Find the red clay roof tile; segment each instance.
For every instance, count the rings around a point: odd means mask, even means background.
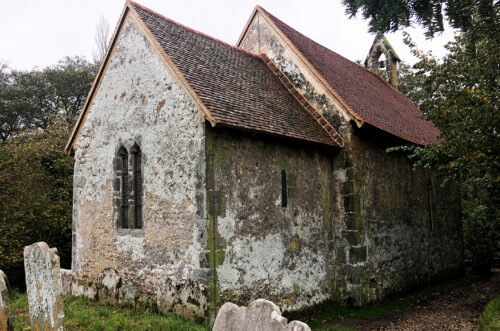
[[[174,63],[215,119],[218,125],[243,129],[334,146],[339,146],[318,122],[289,92],[280,80],[260,57],[183,26],[133,2],[133,7],[145,24]]]
[[[425,145],[431,143],[435,143],[440,132],[432,122],[421,119],[422,113],[411,101],[398,91],[394,89],[380,77],[361,66],[345,58],[308,38],[287,25],[264,9],[259,7],[264,13],[281,31],[323,77],[329,84],[363,121],[394,135],[416,144]]]

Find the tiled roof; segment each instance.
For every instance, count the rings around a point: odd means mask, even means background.
[[[422,145],[436,142],[439,131],[431,122],[420,119],[421,111],[407,98],[374,73],[328,49],[298,32],[259,6],[262,11],[312,65],[345,102],[363,121],[392,134],[411,142]]]
[[[262,58],[183,26],[135,3],[131,3],[134,9],[192,88],[207,108],[216,122],[216,126],[224,126],[281,136],[334,146],[338,145],[320,124],[295,98],[268,67]]]

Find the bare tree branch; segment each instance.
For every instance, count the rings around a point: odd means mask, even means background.
[[[96,47],[93,51],[93,60],[95,64],[100,64],[104,57],[108,46],[110,37],[109,32],[109,24],[107,20],[104,16],[101,16],[96,26],[96,32],[94,38]]]

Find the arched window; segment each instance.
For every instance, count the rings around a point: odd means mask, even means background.
[[[120,205],[119,222],[122,228],[129,228],[129,206],[128,173],[128,153],[125,147],[121,146],[118,152],[119,160],[119,173],[118,173],[120,180],[120,194],[121,198],[120,201]]]
[[[143,227],[142,208],[142,201],[143,191],[141,166],[142,162],[142,154],[139,145],[134,144],[131,150],[132,161],[133,195],[133,208],[132,215],[133,221],[131,225],[131,228],[141,229]]]

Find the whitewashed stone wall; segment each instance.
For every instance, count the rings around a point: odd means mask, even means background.
[[[343,221],[338,182],[334,176],[331,158],[339,153],[334,150],[324,150],[318,147],[297,142],[290,144],[285,140],[241,135],[237,137],[234,132],[218,132],[207,128],[207,140],[211,138],[215,156],[213,168],[217,207],[216,232],[210,259],[217,265],[217,283],[222,301],[230,301],[240,305],[247,305],[252,299],[263,298],[273,301],[284,311],[296,311],[322,302],[331,298],[337,277],[336,270],[341,263],[336,257],[337,250],[343,250],[340,234],[343,228]],[[287,207],[282,207],[282,169],[287,173]]]
[[[159,281],[166,277],[179,278],[195,278],[204,283],[206,272],[201,267],[200,253],[206,240],[205,207],[205,186],[204,125],[199,123],[200,114],[185,91],[174,79],[157,52],[142,33],[131,18],[127,18],[99,88],[77,141],[75,156],[73,224],[73,260],[72,271],[76,273],[77,279],[96,280],[99,273],[106,268],[116,269],[125,283],[132,283],[148,294],[153,295]],[[113,162],[121,143],[128,149],[136,142],[142,148],[143,200],[143,216],[144,228],[131,230],[117,228],[113,207]]]

